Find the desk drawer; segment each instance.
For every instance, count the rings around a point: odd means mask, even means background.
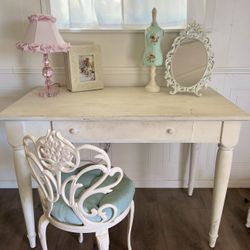
[[[53,121],[53,128],[62,132],[63,135],[68,139],[73,142],[188,142],[192,141],[193,121],[146,121],[140,122],[142,121],[81,121],[83,122],[77,121],[74,122],[70,121]]]

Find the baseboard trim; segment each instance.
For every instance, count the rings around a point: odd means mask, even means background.
[[[187,188],[187,185],[185,181],[181,180],[134,180],[135,186],[138,188]],[[250,180],[248,179],[239,179],[235,180],[230,180],[229,183],[228,187],[231,188],[250,188]],[[214,182],[211,178],[211,180],[196,180],[194,184],[195,189],[196,188],[212,188]]]
[[[14,189],[18,188],[18,186],[16,180],[0,180],[0,189]],[[32,188],[37,188],[37,185],[34,181],[32,184]]]
[[[137,188],[187,188],[187,186],[186,181],[180,180],[166,180],[162,179],[162,180],[157,179],[153,180],[143,180],[135,179],[137,180],[133,180]],[[230,179],[228,188],[250,188],[250,180],[248,179],[239,179],[237,180],[231,180]],[[212,188],[213,186],[213,180],[196,180],[194,184],[195,189],[196,188]],[[17,184],[15,180],[0,180],[0,188],[3,189],[8,189],[6,188],[14,189],[18,188]],[[37,186],[34,182],[32,186],[35,189]]]
[[[135,186],[139,188],[187,188],[187,186],[186,181],[182,180],[168,180],[160,179],[157,179],[153,180],[134,180]],[[194,185],[197,188],[209,188],[213,187],[213,180],[199,180],[201,181],[196,181]]]
[[[14,188],[18,188],[17,184],[15,180],[8,180],[10,181],[1,180],[0,183],[0,187],[1,189],[6,188],[12,188],[10,189]]]

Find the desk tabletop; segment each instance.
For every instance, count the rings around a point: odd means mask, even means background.
[[[43,98],[38,96],[38,89],[35,89],[25,95],[0,113],[0,120],[94,120],[208,120],[226,120],[237,120],[241,121],[246,120],[250,120],[250,115],[243,111],[234,104],[210,88],[203,92],[203,97],[197,97],[191,94],[184,94],[170,95],[165,88],[159,93],[147,93],[143,87],[107,87],[102,90],[72,93],[68,91],[64,88],[60,88],[60,92],[58,96],[49,98]]]

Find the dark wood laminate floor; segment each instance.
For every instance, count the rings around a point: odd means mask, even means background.
[[[132,242],[133,250],[202,250],[210,249],[208,246],[208,238],[210,211],[212,193],[212,189],[195,189],[193,197],[188,197],[185,189],[137,189],[135,199],[136,209],[132,235]],[[217,243],[215,250],[250,250],[250,229],[245,228],[245,223],[250,197],[250,189],[229,189],[227,195],[225,206]],[[26,237],[26,231],[24,223],[18,191],[11,189],[0,189],[0,250],[21,250],[30,249]],[[97,250],[95,239],[93,234],[86,234],[85,239],[83,244],[79,244],[77,240],[77,235],[59,230],[50,225],[47,230],[47,240],[49,250],[77,250],[81,249],[88,250]],[[126,220],[110,230],[110,250],[121,250],[126,249],[126,238],[127,222]],[[35,215],[37,224],[38,219],[42,212],[36,191],[34,191]],[[38,239],[37,240],[37,250],[42,250]]]

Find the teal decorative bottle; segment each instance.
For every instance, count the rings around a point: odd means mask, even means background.
[[[146,90],[150,92],[159,92],[160,88],[157,84],[155,80],[155,76],[156,66],[159,66],[163,64],[163,56],[161,50],[161,41],[164,33],[163,31],[158,25],[156,21],[157,10],[153,7],[152,14],[152,22],[150,26],[145,30],[145,48],[143,58],[143,64],[146,66],[151,66],[150,81],[146,87]]]

